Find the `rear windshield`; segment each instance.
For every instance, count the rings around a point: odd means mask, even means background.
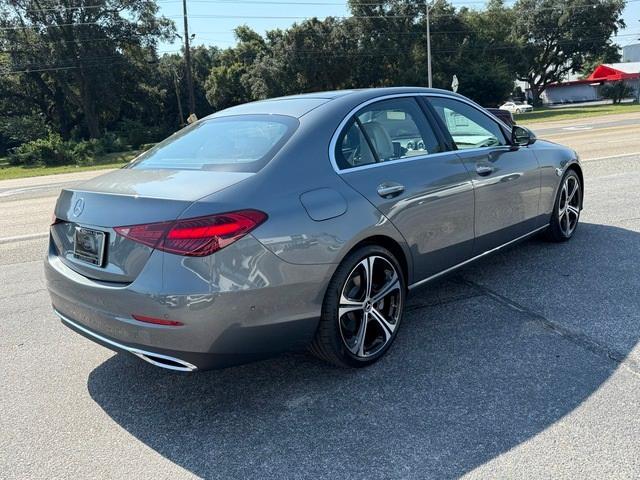
[[[240,115],[209,119],[198,122],[179,131],[143,154],[130,164],[129,168],[155,169],[159,168],[250,172],[258,172],[286,142],[299,124],[296,118],[280,115]]]

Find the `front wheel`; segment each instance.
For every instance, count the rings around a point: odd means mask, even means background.
[[[582,190],[579,177],[574,170],[568,170],[563,177],[562,182],[556,197],[554,208],[547,233],[547,238],[553,241],[560,242],[569,240],[573,236],[578,224],[582,203]]]
[[[335,365],[343,367],[363,367],[373,363],[385,354],[396,337],[403,313],[406,290],[404,276],[398,261],[391,252],[379,246],[369,245],[356,250],[346,257],[337,269],[329,284],[323,303],[322,314],[315,337],[310,347],[311,352],[318,357]]]

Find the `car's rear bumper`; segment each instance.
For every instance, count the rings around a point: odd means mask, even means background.
[[[98,343],[115,350],[128,351],[151,363],[178,371],[188,371],[228,366],[267,357],[282,351],[306,345],[312,339],[320,314],[324,291],[335,265],[296,265],[285,262],[249,236],[211,256],[208,263],[155,251],[135,281],[129,284],[114,284],[90,279],[71,269],[51,250],[45,264],[45,273],[53,308],[67,326]],[[166,326],[141,322],[134,319],[133,314],[182,322],[181,326]],[[244,270],[238,266],[248,258],[254,262],[251,268]]]
[[[115,340],[99,334],[72,320],[58,311],[54,309],[54,311],[65,325],[89,339],[99,344],[116,351],[121,351],[131,353],[150,363],[170,370],[188,372],[194,371],[199,368],[195,365],[183,359],[186,356],[192,356],[183,352],[171,352],[171,356],[166,352],[160,353],[154,350],[153,352],[129,345],[126,345]]]

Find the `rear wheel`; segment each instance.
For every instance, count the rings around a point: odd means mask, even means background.
[[[313,354],[326,361],[342,367],[361,367],[369,365],[379,359],[388,350],[396,336],[403,312],[406,290],[405,281],[400,265],[392,253],[381,247],[371,245],[363,247],[353,252],[340,264],[331,281],[325,295],[320,323],[310,349]]]
[[[564,176],[556,198],[554,209],[547,232],[547,236],[550,240],[558,242],[570,240],[575,231],[578,224],[582,202],[582,190],[579,177],[574,170],[568,170]]]

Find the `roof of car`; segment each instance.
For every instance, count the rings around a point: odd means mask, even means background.
[[[375,88],[329,91],[298,94],[251,102],[236,106],[214,113],[210,117],[252,114],[276,114],[292,116],[298,118],[308,113],[318,107],[329,102],[340,100],[350,103],[363,102],[376,97],[399,94],[416,93],[445,93],[451,96],[461,96],[450,91],[420,87],[388,87],[384,88]]]

